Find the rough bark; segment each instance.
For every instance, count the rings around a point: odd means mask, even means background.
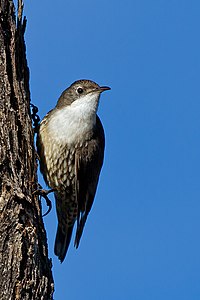
[[[22,23],[22,4],[20,0],[18,4],[18,17],[16,22],[13,0],[0,0],[0,299],[35,299],[52,299],[53,289],[53,280],[51,270],[51,262],[48,258],[46,235],[41,215],[41,207],[37,197],[32,194],[37,178],[36,172],[37,168],[36,159],[36,154],[34,146],[34,135],[31,123],[30,110],[29,73],[27,65],[24,38],[25,18]]]

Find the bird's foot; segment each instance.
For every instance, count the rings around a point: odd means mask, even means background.
[[[30,103],[31,110],[31,114],[32,124],[33,122],[34,133],[38,133],[39,129],[39,126],[40,118],[38,114],[38,110],[37,106],[33,105],[35,104]]]
[[[52,205],[51,201],[48,197],[48,194],[52,192],[56,191],[56,189],[44,190],[46,189],[38,189],[36,190],[31,194],[35,195],[39,195],[39,196],[44,198],[46,200],[46,204],[48,207],[48,209],[46,213],[42,215],[42,217],[46,216],[51,210],[52,209]]]

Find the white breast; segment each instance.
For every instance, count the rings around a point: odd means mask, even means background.
[[[99,94],[95,93],[91,93],[82,97],[75,101],[70,105],[58,110],[52,115],[50,120],[48,123],[48,132],[53,140],[56,142],[66,144],[70,144],[82,139],[87,133],[91,131],[96,122],[96,113],[98,105]]]

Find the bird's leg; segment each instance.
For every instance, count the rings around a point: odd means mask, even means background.
[[[31,194],[36,195],[40,195],[38,196],[42,197],[46,200],[46,204],[48,207],[48,209],[46,213],[45,214],[44,213],[42,217],[46,216],[51,210],[52,208],[52,204],[50,199],[48,198],[48,194],[57,190],[55,189],[46,190],[41,188],[36,190]]]

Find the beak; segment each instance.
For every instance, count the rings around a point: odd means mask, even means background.
[[[105,92],[103,91],[111,90],[111,88],[107,86],[104,86],[100,87],[100,92]]]

